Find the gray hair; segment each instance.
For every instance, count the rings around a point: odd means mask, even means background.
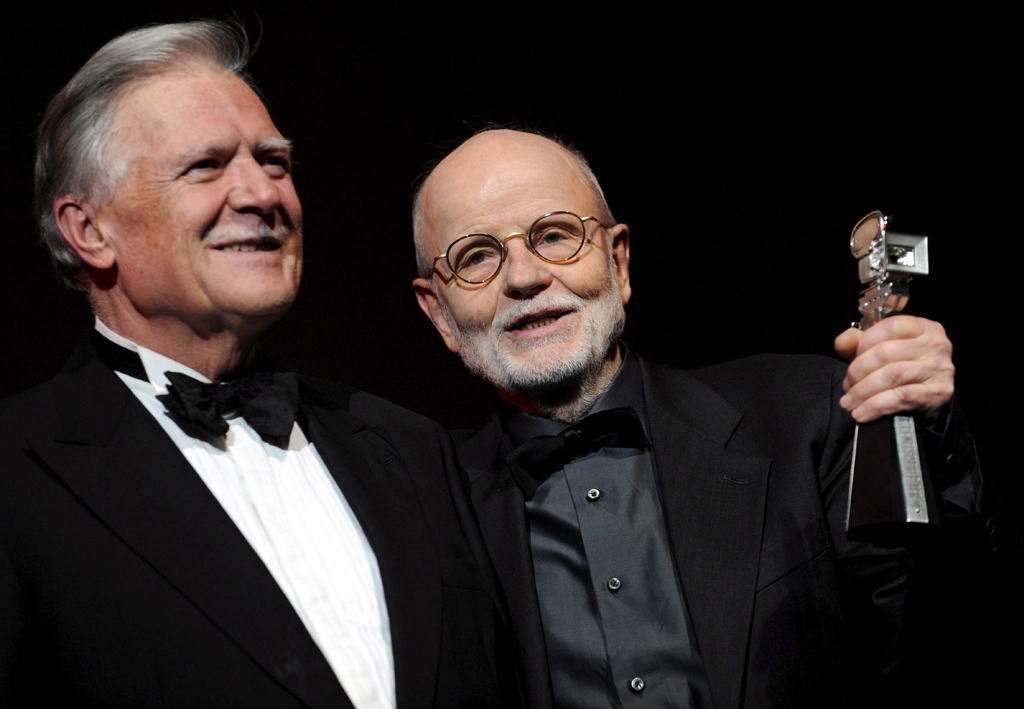
[[[133,30],[112,40],[95,53],[48,105],[37,132],[36,144],[34,209],[41,241],[48,249],[62,281],[73,288],[84,288],[78,280],[84,265],[62,236],[53,211],[54,201],[70,194],[97,204],[105,204],[126,176],[128,165],[114,165],[109,154],[112,131],[120,98],[137,82],[178,69],[208,66],[219,67],[238,76],[252,87],[252,82],[244,70],[251,54],[248,40],[241,25],[216,21],[196,21],[145,27]]]
[[[588,183],[598,206],[598,216],[603,224],[612,225],[616,223],[595,173],[583,153],[570,142],[565,141],[557,136],[538,129],[500,125],[489,125],[478,130],[468,139],[451,150],[450,154],[464,143],[481,134],[496,130],[512,130],[522,133],[534,134],[549,140],[567,152],[574,165]],[[424,245],[421,204],[424,188],[431,174],[444,158],[441,158],[427,165],[418,179],[414,193],[412,211],[413,231],[419,277],[430,278],[433,270],[434,255],[426,253]]]

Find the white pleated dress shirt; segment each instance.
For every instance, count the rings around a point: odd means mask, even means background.
[[[329,663],[356,709],[396,709],[394,666],[388,614],[377,559],[355,515],[316,450],[296,422],[286,450],[267,443],[240,417],[228,418],[229,430],[223,438],[192,438],[169,417],[157,396],[167,393],[166,371],[181,372],[206,383],[211,380],[187,367],[121,337],[97,320],[96,330],[115,343],[139,354],[149,382],[116,373],[160,424],[263,561]]]

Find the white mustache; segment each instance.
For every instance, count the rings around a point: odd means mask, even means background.
[[[281,245],[295,230],[293,226],[286,224],[282,224],[272,227],[264,222],[260,222],[255,232],[247,230],[240,230],[236,227],[215,228],[206,235],[205,240],[214,247],[250,242],[257,242],[267,240],[273,240]]]

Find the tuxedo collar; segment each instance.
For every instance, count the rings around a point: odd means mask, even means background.
[[[90,337],[83,337],[65,366],[54,379],[54,400],[55,440],[61,442],[98,446],[106,445],[120,426],[125,416],[125,408],[133,401],[137,403],[130,391],[112,370],[102,362]]]
[[[640,360],[647,400],[688,430],[721,446],[726,447],[744,416],[715,391],[686,371],[654,364],[644,359]]]
[[[122,366],[118,366],[118,362],[107,362],[112,368],[134,378],[148,381],[157,396],[168,394],[168,383],[166,373],[171,372],[183,374],[203,383],[213,383],[206,376],[183,364],[161,354],[143,347],[111,330],[97,317],[92,335],[102,338],[94,340],[94,346],[102,358],[106,360],[112,357],[123,361]],[[137,356],[142,367],[141,371],[134,367],[130,358],[108,346],[108,343]]]
[[[118,538],[207,616],[237,647],[309,707],[350,706],[337,678],[263,563],[163,430],[113,371],[100,360],[88,336],[82,340],[68,363],[53,381],[53,409],[56,430],[30,438],[28,444],[59,480]],[[281,657],[296,657],[298,664],[281,663]]]

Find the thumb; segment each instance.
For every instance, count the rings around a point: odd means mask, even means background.
[[[848,360],[852,360],[857,353],[857,349],[864,332],[856,328],[851,327],[846,330],[837,337],[834,342],[834,348],[837,354],[842,358]]]

